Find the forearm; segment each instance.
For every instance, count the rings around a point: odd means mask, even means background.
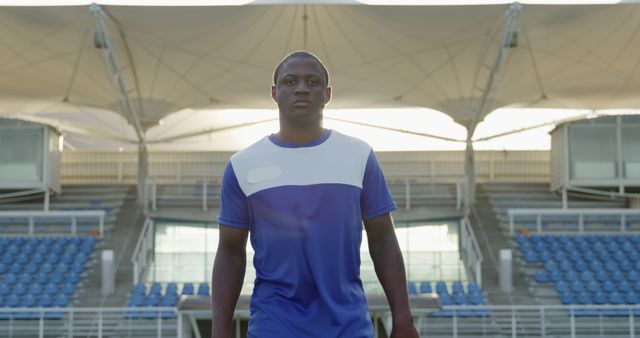
[[[394,322],[405,321],[411,321],[410,307],[408,298],[407,287],[406,273],[402,256],[395,234],[392,227],[378,231],[369,235],[369,244],[370,254],[372,258],[377,276],[383,288],[388,301]]]
[[[231,331],[231,325],[237,301],[243,285],[246,262],[246,253],[238,251],[218,250],[215,258],[212,277],[212,307],[213,319],[212,338],[229,338]]]

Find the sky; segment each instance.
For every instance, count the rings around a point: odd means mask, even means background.
[[[435,110],[417,108],[415,109],[377,109],[325,110],[324,119],[324,127],[357,137],[365,141],[378,151],[465,150],[466,129],[455,122],[448,116]],[[234,129],[218,131],[190,138],[186,138],[153,146],[149,149],[178,150],[219,150],[232,151],[241,149],[278,130],[277,110],[240,110],[198,111],[189,109],[171,115],[164,119],[163,124],[149,130],[149,139],[159,139],[194,132],[193,125],[198,125],[197,130],[215,129],[226,126],[234,126],[253,121],[269,121]],[[474,136],[474,148],[478,150],[549,150],[551,139],[549,133],[558,121],[575,118],[580,119],[602,115],[623,114],[640,114],[640,110],[617,110],[603,111],[556,109],[499,109],[489,114],[479,125]],[[482,139],[524,128],[543,125],[544,126],[486,140]],[[458,140],[460,142],[444,140],[434,137],[415,135],[411,132]],[[396,129],[390,130],[357,124],[362,123]]]

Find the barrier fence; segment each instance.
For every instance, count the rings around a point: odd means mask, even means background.
[[[5,232],[10,232],[13,234],[22,234],[29,235],[54,233],[59,234],[66,232],[73,235],[80,233],[92,233],[92,230],[97,231],[99,237],[103,237],[104,233],[105,211],[101,210],[67,211],[47,211],[18,210],[14,211],[0,211],[0,223],[4,224]],[[78,226],[81,221],[81,227]]]
[[[446,306],[440,312],[435,309],[417,309],[413,311],[416,325],[422,337],[440,336],[457,337],[581,337],[587,335],[603,337],[635,337],[640,327],[640,305],[550,305],[508,306]],[[0,337],[40,337],[60,336],[107,337],[111,336],[124,337],[198,337],[200,333],[192,332],[196,327],[194,318],[210,318],[209,310],[185,311],[163,307],[125,308],[71,308],[0,308]],[[375,317],[389,322],[390,316],[388,312],[375,310]],[[240,311],[235,314],[236,326],[249,315],[246,311]],[[130,318],[131,310],[146,313],[146,318],[138,319]]]
[[[154,223],[152,219],[146,218],[131,259],[133,266],[133,285],[137,284],[139,281],[144,280],[144,276],[148,269],[149,264],[152,262],[154,255]]]
[[[559,230],[567,232],[583,233],[590,229],[593,230],[607,230],[611,232],[625,232],[628,230],[640,231],[640,211],[631,209],[564,209],[551,208],[547,209],[508,209],[509,225],[509,231],[510,235],[514,235],[516,231],[526,230],[538,233],[543,233],[547,228],[550,232],[557,233]],[[558,225],[553,228],[549,225]]]

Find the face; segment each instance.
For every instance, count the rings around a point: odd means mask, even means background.
[[[280,113],[281,120],[293,126],[303,127],[313,125],[322,119],[322,112],[324,107],[329,101],[331,97],[331,88],[326,85],[324,78],[324,74],[320,66],[314,60],[307,58],[294,58],[285,62],[280,69],[276,83],[272,88],[272,97],[277,103]]]

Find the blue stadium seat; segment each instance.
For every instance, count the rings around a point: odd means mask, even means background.
[[[549,279],[549,274],[542,270],[538,271],[537,270],[534,274],[534,279],[537,283],[546,284],[551,282],[550,277]]]
[[[144,302],[144,305],[150,307],[155,307],[159,305],[160,301],[160,294],[150,293],[146,298]]]
[[[34,280],[36,283],[43,285],[47,284],[48,280],[48,274],[43,272],[38,272],[35,277]]]
[[[174,294],[170,294],[163,297],[161,302],[160,305],[164,307],[171,307],[176,305],[178,297]]]
[[[28,289],[28,293],[33,295],[38,296],[42,294],[43,290],[42,285],[38,283],[34,283],[30,285]]]
[[[21,296],[25,294],[27,289],[25,285],[26,284],[19,283],[15,283],[12,288],[12,292],[13,294]]]
[[[13,263],[9,268],[9,273],[17,276],[21,273],[23,269],[23,265],[19,263]]]
[[[62,293],[68,296],[71,296],[75,291],[75,285],[71,283],[68,283],[64,284],[61,291],[62,291]]]
[[[603,291],[605,291],[607,293],[612,293],[617,291],[617,288],[614,282],[610,280],[608,280],[602,285]]]
[[[81,277],[79,273],[75,272],[70,272],[67,276],[66,281],[67,283],[71,283],[75,285],[77,285],[79,282]]]
[[[1,283],[0,284],[0,295],[5,296],[10,294],[11,292],[11,286],[8,284],[4,282],[3,282]]]
[[[586,290],[592,293],[594,293],[602,291],[600,285],[597,281],[593,280],[592,280],[588,282],[587,281]]]
[[[165,290],[165,295],[172,294],[177,294],[177,284],[172,282],[170,284],[169,282]]]
[[[50,295],[46,294],[43,294],[40,298],[39,305],[42,307],[51,307],[53,304],[53,299]]]
[[[469,303],[473,305],[485,305],[485,300],[483,295],[479,292],[473,292],[475,293],[470,293],[468,297]]]
[[[44,292],[44,293],[51,296],[55,296],[58,292],[57,284],[49,282],[45,287]]]
[[[474,281],[470,281],[469,283],[468,281],[467,287],[468,293],[481,293],[481,289],[478,283]]]
[[[146,288],[145,284],[140,282],[141,283],[136,284],[133,289],[132,292],[134,294],[142,294],[142,295],[146,294]]]
[[[66,307],[68,304],[69,300],[68,296],[62,293],[60,293],[55,297],[54,306],[57,307]]]
[[[575,301],[573,295],[569,290],[560,293],[560,300],[563,305],[569,305],[574,304]]]
[[[458,305],[467,305],[469,302],[465,293],[455,292],[454,295],[453,299],[455,304]]]
[[[640,304],[640,298],[637,293],[633,292],[630,292],[626,294],[626,296],[625,300],[627,304],[634,305]]]
[[[431,285],[431,283],[427,281],[423,281],[421,282],[420,283],[419,290],[421,294],[432,293],[433,291]]]
[[[457,294],[461,293],[464,294],[465,292],[464,288],[461,282],[459,281],[454,281],[452,284],[452,292],[453,294]]]
[[[411,281],[408,281],[407,284],[407,290],[409,295],[416,295],[417,293],[417,289],[415,283]],[[200,289],[199,287],[198,293],[200,296]]]
[[[16,283],[18,281],[18,277],[15,275],[11,273],[7,273],[9,274],[4,275],[4,278],[3,282],[8,285],[12,285]]]
[[[438,295],[444,294],[448,294],[449,292],[448,293],[447,285],[442,281],[437,281],[435,287],[436,293],[440,294]]]
[[[193,295],[194,293],[194,287],[192,283],[185,283],[183,286],[182,293],[180,294],[185,295]]]
[[[209,296],[209,285],[206,283],[201,283],[198,288],[197,295],[202,296]]]
[[[160,283],[156,282],[153,282],[151,286],[149,292],[151,294],[160,295],[162,292],[162,286]]]

